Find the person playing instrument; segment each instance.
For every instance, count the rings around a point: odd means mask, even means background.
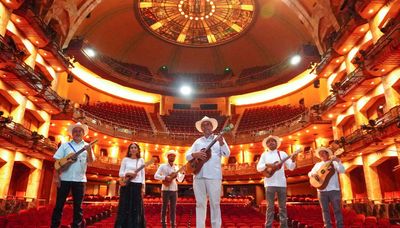
[[[336,227],[340,228],[344,227],[342,211],[341,210],[341,196],[340,185],[338,179],[338,173],[340,174],[345,172],[345,169],[339,158],[334,158],[330,168],[334,170],[334,173],[328,181],[329,181],[327,185],[324,189],[318,189],[318,196],[322,212],[324,224],[325,227],[330,228],[332,227],[330,214],[329,207],[329,203],[332,204],[336,221]],[[319,147],[315,152],[316,156],[322,160],[315,164],[311,171],[307,174],[311,178],[318,178],[317,171],[325,164],[329,161],[333,154],[332,149],[324,147]]]
[[[182,182],[185,176],[183,172],[178,172],[178,167],[174,163],[177,154],[175,150],[171,150],[166,153],[167,160],[168,158],[168,163],[160,165],[157,171],[154,176],[155,179],[164,181],[165,183],[162,184],[162,199],[161,220],[162,228],[166,228],[166,213],[168,205],[170,205],[169,209],[170,215],[170,223],[172,228],[175,228],[176,222],[175,223],[176,213],[176,205],[178,194],[178,186],[176,180]]]
[[[85,188],[85,184],[87,181],[86,175],[87,163],[94,162],[95,158],[90,145],[83,140],[83,137],[87,135],[89,131],[88,126],[79,122],[68,126],[67,130],[73,141],[62,143],[52,158],[59,160],[65,157],[71,153],[75,153],[83,148],[86,150],[78,155],[76,159],[70,161],[74,162],[65,169],[60,170],[59,172],[55,174],[55,181],[57,185],[57,190],[56,203],[52,214],[51,225],[52,228],[60,227],[62,213],[66,199],[70,192],[72,192],[73,206],[73,220],[72,227],[74,228],[81,227],[83,217],[82,204]]]
[[[205,162],[200,172],[195,175],[193,181],[193,186],[196,202],[196,228],[205,228],[207,204],[207,194],[209,198],[211,211],[211,224],[213,228],[221,228],[221,221],[220,200],[222,179],[221,160],[221,156],[229,157],[230,153],[230,150],[226,142],[222,136],[219,136],[216,143],[211,147],[211,156],[208,161]],[[186,153],[186,157],[187,161],[197,158],[203,160],[207,160],[207,153],[202,149],[207,147],[216,137],[212,132],[217,128],[218,124],[216,119],[205,116],[202,119],[196,122],[195,126],[198,131],[204,134],[204,136],[197,139]]]
[[[121,184],[117,216],[114,227],[117,228],[146,228],[144,210],[143,197],[145,190],[145,171],[143,167],[138,173],[136,170],[141,167],[145,164],[143,160],[140,155],[141,150],[137,143],[131,143],[128,148],[128,151],[125,158],[122,159],[119,174],[120,177],[124,182],[127,181],[126,185],[122,186]]]
[[[284,170],[284,166],[290,170],[294,170],[296,166],[296,161],[297,157],[295,154],[291,159],[287,159],[281,167],[277,167],[277,169],[274,174],[270,177],[264,177],[264,185],[266,189],[266,195],[267,207],[266,220],[265,227],[268,228],[272,227],[274,216],[274,209],[275,193],[277,195],[279,210],[280,228],[288,228],[287,220],[286,199],[286,190],[287,184]],[[282,161],[284,159],[288,157],[287,153],[278,150],[281,144],[280,138],[276,136],[270,135],[263,140],[262,145],[267,150],[263,152],[257,165],[257,171],[262,172],[267,169],[267,166],[276,162]]]

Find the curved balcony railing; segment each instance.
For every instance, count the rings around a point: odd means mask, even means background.
[[[184,146],[190,146],[194,140],[198,138],[200,134],[196,132],[190,133],[184,133],[162,132],[134,127],[130,127],[113,121],[102,118],[82,109],[75,109],[73,112],[73,119],[85,123],[90,127],[102,133],[129,140],[140,141],[145,141],[149,143],[160,144],[164,144],[167,142],[172,141],[176,144]],[[305,111],[297,116],[287,120],[277,123],[272,126],[258,128],[244,134],[240,133],[235,135],[229,134],[224,135],[227,141],[234,144],[239,144],[256,142],[260,141],[268,134],[282,135],[296,131],[301,129],[308,124],[317,123],[327,124],[331,121],[322,120],[308,111]]]

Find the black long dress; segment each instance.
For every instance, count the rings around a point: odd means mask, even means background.
[[[118,212],[114,227],[117,228],[145,228],[146,226],[145,218],[144,213],[144,208],[142,194],[142,183],[136,183],[130,182],[125,186],[120,188],[120,196],[118,208]]]

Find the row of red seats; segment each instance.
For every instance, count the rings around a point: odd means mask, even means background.
[[[9,214],[5,216],[0,217],[0,227],[12,228],[41,227],[49,227],[51,222],[51,218],[53,207],[48,205],[35,208],[28,209],[26,210],[22,210],[15,214]],[[84,224],[91,224],[96,222],[111,215],[112,205],[96,205],[92,204],[88,205],[84,204],[83,206],[84,216]],[[68,204],[64,206],[63,215],[61,223],[64,226],[69,226],[73,219],[73,210],[72,205]]]
[[[276,105],[274,106],[269,106],[256,108],[246,109],[244,112],[239,124],[238,129],[239,132],[246,131],[253,129],[259,128],[265,126],[272,125],[295,117],[304,112],[304,107],[297,107],[289,105],[282,106],[280,105]]]

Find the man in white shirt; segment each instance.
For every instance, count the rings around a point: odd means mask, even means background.
[[[89,130],[87,125],[82,124],[78,122],[78,123],[68,126],[68,132],[73,140],[62,144],[61,145],[53,156],[56,160],[61,159],[72,153],[76,153],[83,148],[86,150],[77,157],[76,161],[72,163],[69,167],[54,175],[60,175],[56,177],[57,187],[57,193],[56,204],[52,216],[51,227],[55,228],[60,226],[62,211],[67,197],[70,191],[71,191],[73,199],[73,220],[72,227],[75,228],[81,227],[83,215],[82,208],[82,204],[86,181],[87,183],[86,175],[87,163],[93,162],[95,158],[90,145],[83,140],[83,137],[87,135]]]
[[[214,136],[213,131],[217,128],[218,124],[216,119],[205,116],[195,124],[197,130],[205,135],[204,136],[196,140],[186,154],[186,160],[190,161],[194,159],[206,160],[208,154],[203,149],[209,146],[210,143],[217,139],[216,143],[211,148],[211,156],[208,161],[205,162],[201,170],[194,176],[193,183],[193,187],[196,200],[196,228],[205,228],[207,204],[207,194],[209,198],[211,211],[211,222],[212,228],[221,228],[221,220],[220,201],[222,180],[221,159],[222,156],[229,157],[230,153],[230,150],[226,142],[222,136]]]
[[[272,176],[264,178],[264,185],[266,189],[266,195],[267,207],[266,220],[265,227],[268,228],[272,227],[274,216],[274,210],[275,194],[277,194],[279,210],[280,228],[288,228],[287,220],[286,199],[286,190],[287,184],[284,170],[284,166],[290,170],[294,170],[296,166],[296,156],[294,156],[290,159],[286,160],[282,166],[278,168]],[[263,172],[266,168],[266,164],[272,164],[276,162],[279,162],[288,157],[287,153],[278,150],[281,144],[281,141],[279,137],[270,135],[263,140],[262,145],[266,150],[261,156],[259,161],[257,165],[257,172]]]
[[[161,221],[162,227],[166,228],[166,211],[169,203],[170,221],[171,227],[175,228],[176,222],[175,220],[176,216],[176,205],[178,194],[178,186],[176,180],[182,182],[185,176],[183,172],[178,172],[178,167],[174,163],[177,153],[173,150],[171,150],[166,153],[167,160],[168,158],[168,163],[160,165],[157,171],[154,176],[155,179],[163,181],[162,188],[162,200]]]
[[[338,178],[338,173],[340,174],[345,172],[345,169],[339,158],[333,158],[331,163],[330,163],[333,153],[331,149],[324,147],[320,147],[315,151],[315,155],[323,161],[316,163],[312,169],[307,175],[311,178],[319,178],[317,174],[318,172],[325,164],[330,165],[330,169],[333,169],[334,173],[329,180],[327,186],[323,189],[318,189],[318,196],[322,212],[324,222],[324,226],[328,228],[332,228],[331,220],[330,216],[329,207],[329,203],[332,204],[336,221],[336,227],[340,228],[344,227],[342,211],[341,210],[341,195],[340,186]]]

